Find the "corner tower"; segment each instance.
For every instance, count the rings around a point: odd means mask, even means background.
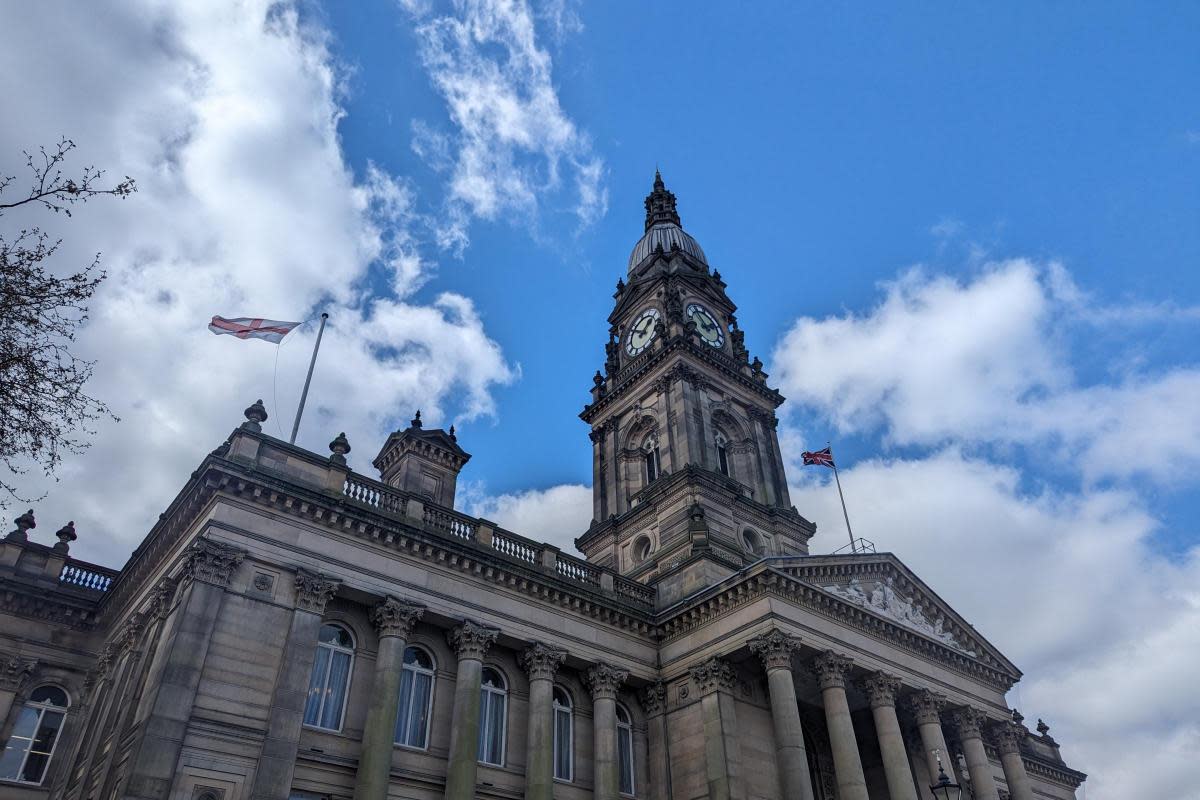
[[[791,507],[777,435],[775,410],[785,399],[769,385],[760,360],[749,355],[721,274],[711,268],[699,243],[682,228],[675,198],[656,171],[653,189],[646,199],[645,231],[629,257],[627,279],[618,280],[608,334],[605,367],[593,377],[592,399],[580,415],[592,428],[594,516],[590,529],[575,542],[588,559],[658,586],[660,601],[668,603],[763,556],[804,554],[815,528]]]

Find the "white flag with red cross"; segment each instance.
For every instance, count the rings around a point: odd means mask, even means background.
[[[227,334],[234,335],[241,339],[254,338],[266,340],[278,344],[293,329],[302,323],[256,318],[233,318],[229,319],[214,315],[207,329],[216,335]]]

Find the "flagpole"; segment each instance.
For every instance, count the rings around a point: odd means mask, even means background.
[[[304,408],[318,352],[327,318],[329,313],[321,313],[321,321],[319,329],[298,408],[296,414],[289,443],[294,444],[296,439],[301,418]]]
[[[839,492],[839,496],[843,510],[845,520],[850,541],[851,551],[852,553],[856,552],[855,544],[842,489],[836,463],[836,459],[832,458],[832,451],[830,445],[831,463],[835,476],[835,481]]]

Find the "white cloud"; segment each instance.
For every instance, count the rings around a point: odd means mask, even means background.
[[[537,42],[533,13],[525,0],[463,0],[454,4],[454,13],[439,14],[427,3],[404,4],[416,20],[421,57],[436,90],[444,99],[455,130],[452,134],[436,131],[423,121],[414,122],[413,150],[435,168],[449,171],[451,219],[442,238],[449,246],[461,248],[466,240],[462,227],[453,224],[453,207],[465,207],[475,215],[489,219],[504,215],[535,221],[541,207],[539,196],[561,188],[564,170],[575,172],[573,211],[583,227],[592,223],[607,210],[607,192],[603,187],[603,161],[594,153],[589,139],[563,111],[552,81],[552,58]],[[542,14],[556,37],[579,28],[578,18],[566,3],[548,3]]]
[[[814,408],[841,432],[868,433],[880,428],[892,444],[932,446],[946,442],[1039,445],[1062,466],[1074,466],[1089,480],[1143,473],[1165,482],[1192,473],[1200,461],[1200,370],[1190,365],[1162,372],[1125,374],[1116,384],[1087,384],[1076,378],[1068,346],[1075,325],[1190,321],[1192,315],[1185,309],[1142,304],[1132,316],[1098,305],[1076,288],[1061,265],[1042,266],[1020,259],[986,265],[973,280],[966,282],[913,269],[885,286],[885,298],[865,315],[797,320],[773,352],[774,371],[784,393],[797,403]],[[1148,457],[1129,458],[1131,446]]]
[[[536,540],[550,543],[571,554],[579,555],[574,546],[574,539],[586,531],[591,522],[592,492],[591,487],[575,484],[562,484],[543,490],[532,490],[492,496],[485,494],[481,486],[467,487],[463,499],[470,514],[491,520],[516,533]]]
[[[80,529],[76,555],[119,565],[198,463],[241,419],[241,409],[260,396],[269,406],[268,432],[287,434],[315,332],[311,324],[276,349],[261,342],[211,336],[204,327],[212,313],[293,319],[323,308],[331,313],[299,443],[319,451],[341,429],[353,443],[352,461],[365,467],[387,431],[420,407],[432,424],[451,415],[465,420],[495,412],[491,389],[517,378],[470,299],[444,292],[428,305],[412,300],[435,266],[420,256],[427,229],[411,182],[370,167],[358,182],[342,153],[337,130],[341,74],[327,47],[325,31],[303,23],[292,4],[263,1],[232,4],[144,0],[89,13],[47,3],[21,9],[19,23],[0,24],[0,69],[23,78],[7,99],[17,115],[0,129],[0,172],[20,175],[19,151],[69,135],[79,143],[79,167],[88,162],[137,178],[140,191],[125,202],[91,202],[71,219],[5,216],[5,227],[42,223],[67,240],[55,263],[63,270],[85,264],[100,249],[109,277],[92,303],[91,320],[78,341],[80,355],[99,360],[89,391],[110,404],[123,421],[100,426],[91,451],[66,463],[48,498],[37,505],[41,529],[53,530],[71,517]]]

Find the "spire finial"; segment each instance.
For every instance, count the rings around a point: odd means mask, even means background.
[[[656,168],[655,179],[652,191],[645,199],[646,216],[645,229],[649,230],[654,224],[671,223],[678,226],[682,224],[676,209],[676,199],[674,194],[666,189],[660,171]]]
[[[421,428],[423,424],[421,418],[421,414],[420,410],[417,410],[415,415],[410,424],[411,428]]]

